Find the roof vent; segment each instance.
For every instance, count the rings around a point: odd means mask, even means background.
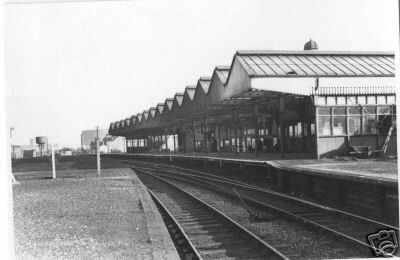
[[[305,43],[304,48],[304,50],[318,50],[318,45],[315,40],[310,39],[309,41]]]

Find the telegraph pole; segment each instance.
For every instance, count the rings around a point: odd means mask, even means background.
[[[97,175],[100,176],[101,176],[101,166],[100,157],[99,140],[99,126],[97,126],[96,129],[96,149],[97,165]]]

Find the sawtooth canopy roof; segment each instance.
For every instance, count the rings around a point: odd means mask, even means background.
[[[138,114],[137,115],[138,122],[141,122],[143,117],[144,116],[140,113]]]
[[[201,87],[204,93],[207,94],[210,86],[211,80],[211,78],[209,77],[200,77],[200,80],[199,78],[198,83]]]
[[[182,104],[184,95],[183,93],[176,93],[174,97],[177,102],[179,106],[179,108]]]
[[[147,110],[146,109],[143,113],[143,116],[145,120],[147,120],[149,115],[149,111]]]
[[[136,122],[137,120],[137,118],[134,114],[133,117],[132,115],[130,119],[132,123],[133,126]]]
[[[153,107],[149,109],[150,114],[151,118],[154,118],[156,114],[156,109],[157,108]]]
[[[222,82],[224,85],[226,82],[229,74],[230,68],[229,66],[216,66],[215,71],[215,72]]]
[[[309,51],[238,51],[235,56],[246,71],[250,77],[385,77],[383,76],[393,77],[395,72],[394,57],[394,53],[384,52],[350,52],[322,51],[313,50]]]
[[[193,99],[195,95],[196,87],[194,86],[187,86],[185,89],[185,91],[189,97],[191,101],[192,99],[193,101]]]
[[[174,99],[172,98],[167,98],[165,102],[165,106],[168,110],[169,111],[173,110],[172,109]]]
[[[157,109],[160,114],[162,114],[164,110],[165,104],[161,103],[160,102],[157,106]]]

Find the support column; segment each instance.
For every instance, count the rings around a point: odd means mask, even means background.
[[[255,154],[256,158],[258,156],[259,144],[259,126],[258,121],[259,109],[258,104],[255,104],[254,108],[255,120]]]
[[[192,120],[192,125],[193,141],[193,151],[195,152],[197,151],[196,146],[196,132],[194,120]]]
[[[315,107],[315,132],[314,136],[315,140],[315,146],[316,158],[319,159],[320,159],[318,140],[319,140],[319,122],[318,124],[319,111],[318,107]]]
[[[206,153],[210,152],[209,151],[208,146],[208,124],[207,120],[208,122],[208,117],[207,112],[204,120],[205,131],[204,138]]]
[[[280,146],[280,150],[282,158],[285,157],[284,146],[286,140],[285,135],[285,125],[282,118],[282,114],[284,113],[285,109],[285,101],[283,97],[280,97],[279,100],[279,113],[278,111],[279,124]]]
[[[236,110],[233,110],[233,118],[234,134],[235,144],[235,148],[234,150],[237,155],[238,153],[238,147],[239,149],[238,141],[237,124],[237,114]]]

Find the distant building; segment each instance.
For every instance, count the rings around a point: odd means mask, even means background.
[[[96,128],[92,130],[85,130],[81,132],[81,149],[84,151],[90,152],[94,152],[93,149],[95,149],[95,145],[97,134],[100,140],[101,140],[107,135],[108,131],[108,130],[103,129],[99,129],[98,132],[98,134]]]
[[[111,136],[107,135],[103,140],[103,146],[101,146],[101,150],[99,150],[103,153],[113,153],[126,152],[126,138],[124,137],[119,137]]]
[[[58,153],[60,156],[72,156],[73,154],[73,150],[69,148],[63,148],[59,150]]]
[[[38,146],[34,144],[30,144],[32,145],[12,145],[11,149],[11,155],[12,159],[16,159],[29,158],[36,157],[40,156],[40,154]]]

